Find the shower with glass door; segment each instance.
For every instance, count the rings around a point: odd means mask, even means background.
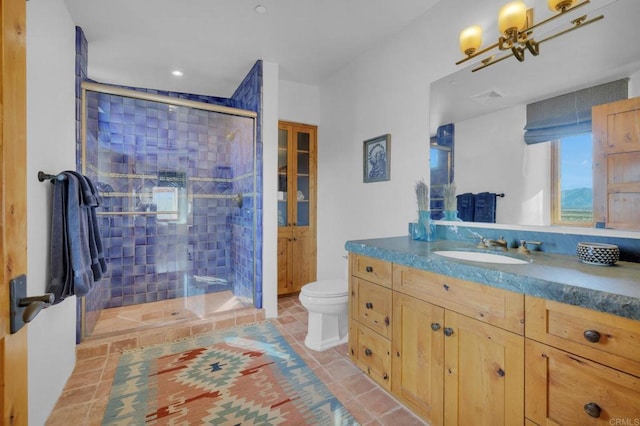
[[[172,299],[182,299],[183,303],[198,314],[206,314],[201,295],[226,292],[238,303],[248,306],[254,305],[256,265],[256,112],[91,83],[83,83],[83,108],[81,162],[82,172],[95,182],[101,198],[98,216],[108,270],[106,275],[83,301],[80,311],[82,336],[90,336],[101,311],[105,309]]]

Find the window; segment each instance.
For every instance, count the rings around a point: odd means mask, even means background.
[[[552,142],[552,175],[551,179],[552,189],[552,223],[557,225],[592,226],[593,222],[593,190],[592,167],[593,158],[592,135],[590,132],[577,135],[565,136]]]

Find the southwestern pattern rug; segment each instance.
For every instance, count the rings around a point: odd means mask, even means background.
[[[126,352],[121,356],[115,375],[109,400],[103,420],[103,425],[185,425],[200,424],[225,425],[358,425],[356,421],[291,347],[272,323],[266,322],[224,330],[179,341]]]

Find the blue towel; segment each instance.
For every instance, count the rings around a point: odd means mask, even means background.
[[[88,241],[91,260],[91,267],[93,274],[93,281],[99,281],[102,277],[104,272],[106,272],[106,264],[102,250],[102,246],[100,237],[95,209],[99,204],[99,196],[93,184],[90,179],[76,172],[68,171],[64,173],[71,173],[77,178],[80,185],[81,193],[81,206],[86,210],[88,234]]]
[[[471,193],[466,193],[457,195],[457,202],[458,218],[463,221],[472,222],[474,221],[475,201],[474,195]]]
[[[69,255],[67,235],[66,207],[67,195],[67,183],[61,180],[56,179],[52,181],[53,185],[53,192],[51,226],[51,233],[49,259],[50,265],[50,279],[47,292],[54,294],[54,304],[61,302],[67,295],[71,294],[72,278],[71,267]]]
[[[52,212],[50,267],[51,279],[47,290],[54,294],[54,304],[58,303],[70,295],[84,296],[90,291],[96,281],[100,280],[106,271],[106,267],[95,209],[99,204],[99,197],[94,185],[88,178],[74,171],[65,171],[52,181],[54,185]]]
[[[476,222],[495,223],[496,209],[496,193],[483,192],[475,195],[475,199],[474,220]]]

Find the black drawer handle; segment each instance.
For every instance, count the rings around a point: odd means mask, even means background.
[[[370,302],[366,302],[365,305],[366,309],[373,309],[373,304]]]
[[[448,328],[448,327],[444,329],[444,332],[445,336],[452,336],[454,334],[454,330],[452,328]]]
[[[371,266],[366,266],[366,269],[365,267],[366,272],[370,273],[373,272],[373,267]]]
[[[386,326],[389,326],[390,324],[390,320],[388,316],[386,316],[384,322]]]
[[[365,352],[365,355],[369,357],[372,356],[373,353],[371,349],[367,348],[366,347],[364,354]]]
[[[439,323],[432,323],[431,325],[431,329],[434,331],[438,331],[441,327]]]
[[[583,334],[584,338],[588,341],[592,343],[597,343],[600,341],[600,337],[601,337],[600,333],[594,330],[585,330]]]
[[[592,402],[591,402],[584,405],[584,411],[590,416],[594,418],[599,418],[601,413],[601,408],[596,404]]]
[[[384,373],[383,376],[383,380],[387,381],[389,378],[388,374],[386,373]]]

